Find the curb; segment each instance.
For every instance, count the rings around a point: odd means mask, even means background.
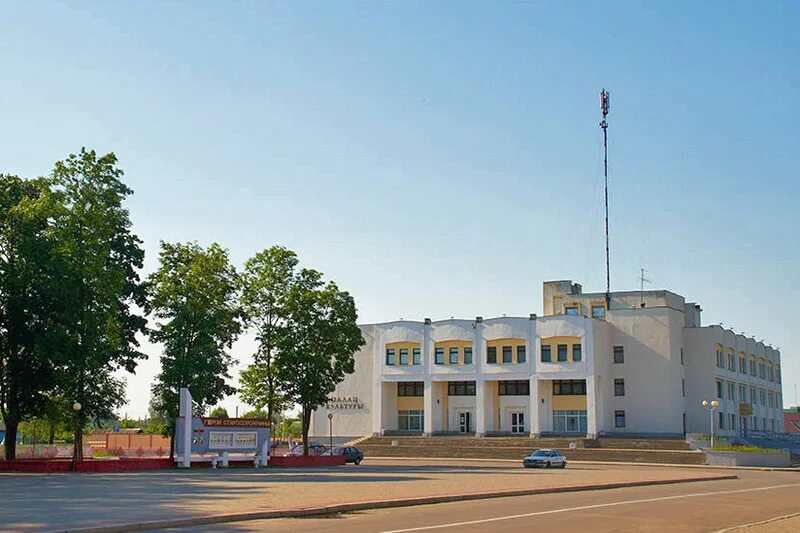
[[[644,481],[620,482],[613,483],[530,489],[520,489],[475,493],[468,493],[449,495],[357,502],[305,508],[210,515],[196,517],[168,519],[152,521],[124,523],[102,526],[67,529],[49,530],[43,533],[118,533],[159,529],[268,519],[309,517],[331,515],[359,511],[446,503],[453,502],[558,493],[578,492],[635,487],[679,484],[696,482],[730,480],[738,479],[737,475],[720,475],[706,477]]]
[[[668,463],[629,462],[607,461],[594,461],[570,460],[567,464],[584,465],[602,465],[625,466],[659,467],[672,468],[687,468],[700,469],[723,470],[766,471],[791,472],[796,472],[800,473],[800,468],[796,467],[753,467],[741,466],[707,465]],[[521,460],[515,459],[494,459],[446,457],[414,457],[392,456],[370,456],[368,459],[412,461],[455,461],[511,463],[519,464]]]

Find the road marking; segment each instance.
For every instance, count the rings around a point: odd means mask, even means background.
[[[775,517],[768,519],[750,523],[738,525],[718,530],[713,533],[724,533],[728,532],[756,526],[763,525],[783,520],[800,516],[800,513],[793,513],[791,514]]]
[[[662,501],[703,496],[710,496],[761,491],[800,486],[800,483],[795,483],[743,489],[687,494],[605,503],[535,512],[459,522],[384,531],[380,533],[401,533],[445,528],[479,524],[551,514],[618,506],[632,504]]]

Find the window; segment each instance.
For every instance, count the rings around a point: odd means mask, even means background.
[[[439,365],[444,364],[444,348],[435,348],[435,364]]]
[[[402,410],[398,412],[398,429],[402,431],[422,431],[424,427],[424,410]]]
[[[776,377],[776,381],[777,383],[781,383],[780,365],[776,365],[775,370]]]
[[[386,365],[394,365],[395,363],[395,349],[387,349],[386,352]]]
[[[517,348],[517,363],[522,363],[526,362],[526,346],[524,345],[518,345]]]
[[[614,346],[613,351],[613,363],[618,364],[624,363],[624,346]]]
[[[561,344],[557,345],[557,361],[560,362],[566,362],[567,360],[567,345],[565,344]]]
[[[464,363],[465,365],[469,364],[473,364],[473,358],[472,347],[465,347],[464,350]]]
[[[615,396],[625,396],[625,388],[624,379],[619,378],[614,380],[614,390]]]
[[[739,397],[741,402],[746,402],[747,397],[746,396],[746,387],[743,385],[739,385]]]
[[[735,400],[736,396],[735,395],[735,386],[733,382],[729,382],[727,383],[728,395],[728,399],[733,400]]]
[[[755,405],[757,404],[756,389],[753,387],[751,387],[750,390],[750,399],[751,403]]]
[[[496,363],[497,361],[497,348],[493,346],[489,346],[491,347],[487,347],[487,363],[492,364]]]
[[[756,376],[756,364],[755,357],[751,355],[749,363],[750,376]]]
[[[768,404],[770,408],[773,408],[774,406],[774,401],[773,394],[772,392],[768,392],[767,396],[768,398]]]
[[[747,372],[746,363],[746,359],[743,353],[742,352],[739,356],[739,367],[738,369],[739,373],[746,374]]]
[[[732,353],[728,353],[727,357],[728,363],[728,370],[733,371],[737,370],[736,369],[735,364],[735,358],[733,353],[731,352]]]
[[[729,427],[732,431],[736,429],[736,416],[732,413],[730,414],[729,415]]]
[[[719,346],[716,351],[716,366],[719,368],[724,368],[724,362],[722,349]]]
[[[530,394],[529,389],[530,382],[527,380],[520,380],[516,381],[500,381],[498,384],[498,396],[527,396]]]
[[[722,381],[717,380],[716,382],[717,392],[717,397],[719,398],[723,398],[723,385]]]
[[[453,382],[448,382],[448,396],[476,396],[476,386],[474,381],[455,381]]]
[[[511,363],[513,359],[512,358],[512,347],[510,346],[503,346],[502,349],[502,362],[505,363]]]
[[[759,362],[759,377],[763,380],[766,376],[764,360],[762,358]]]
[[[768,379],[770,382],[774,381],[774,367],[770,364],[768,367]]]
[[[569,306],[565,307],[565,314],[568,315],[572,316],[576,316],[580,313],[578,313],[579,310],[577,306]]]
[[[682,396],[684,397],[686,396],[685,389],[685,379],[682,378],[681,382],[682,384]]]
[[[546,362],[548,363],[552,361],[551,356],[551,346],[549,345],[542,345],[541,348],[541,362]]]
[[[725,418],[724,413],[720,411],[719,413],[718,411],[718,417],[719,429],[725,429]]]
[[[595,305],[591,306],[591,314],[592,318],[601,319],[605,318],[606,310],[605,306],[600,305],[596,306]]]
[[[458,364],[459,360],[459,351],[458,347],[451,347],[449,350],[449,364]]]
[[[760,404],[765,406],[767,405],[766,398],[766,393],[763,389],[759,391]]]
[[[403,348],[399,350],[400,360],[399,359],[399,364],[404,365],[408,365],[408,349]]]
[[[562,395],[570,396],[571,395],[586,395],[586,384],[585,380],[553,380],[553,395],[557,396]]]
[[[623,410],[617,410],[614,412],[615,418],[615,427],[618,428],[624,428],[626,425],[625,415],[625,411]]]
[[[424,382],[397,382],[397,397],[419,397],[424,396]]]
[[[680,349],[680,360],[682,365],[686,364],[685,363],[684,356],[684,350],[682,346]]]
[[[419,348],[414,348],[412,351],[412,363],[413,365],[417,365],[421,364],[421,349]]]
[[[572,347],[572,361],[575,362],[580,362],[582,359],[582,349],[581,344],[573,344]]]

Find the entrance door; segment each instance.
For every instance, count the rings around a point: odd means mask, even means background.
[[[458,413],[459,429],[459,433],[465,434],[467,433],[471,433],[471,413],[468,411],[463,411]]]
[[[525,433],[525,412],[511,412],[511,434],[521,434]]]

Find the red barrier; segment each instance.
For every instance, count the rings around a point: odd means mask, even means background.
[[[167,459],[139,458],[129,458],[131,459],[107,460],[85,460],[78,463],[76,471],[81,472],[112,472],[156,470],[174,468],[174,461]],[[12,461],[0,461],[0,471],[11,472],[50,473],[62,473],[72,471],[72,460],[27,460],[23,459]]]
[[[333,466],[345,465],[345,457],[342,455],[335,456],[298,456],[276,457],[270,457],[269,462],[269,466],[280,467],[310,467]]]

